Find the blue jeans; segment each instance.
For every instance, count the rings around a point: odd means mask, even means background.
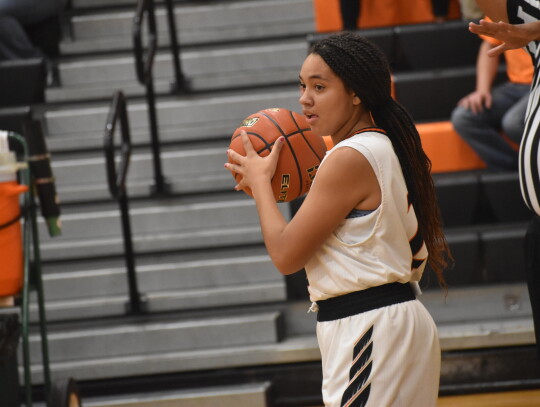
[[[476,114],[469,110],[459,106],[454,109],[451,116],[452,124],[461,137],[473,148],[486,164],[488,169],[494,171],[514,171],[518,169],[518,153],[501,137],[501,132],[505,133],[510,139],[519,144],[524,130],[524,121],[530,89],[529,85],[506,82],[492,89],[492,107]]]

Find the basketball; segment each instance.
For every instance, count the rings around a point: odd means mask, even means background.
[[[326,152],[326,146],[322,138],[314,134],[309,127],[303,115],[283,108],[269,108],[258,112],[247,117],[238,128],[234,131],[229,148],[244,156],[246,154],[240,134],[242,130],[246,131],[256,152],[263,157],[269,154],[274,143],[279,137],[284,136],[285,141],[280,154],[275,172],[271,182],[273,192],[276,202],[289,202],[308,192],[319,165]],[[241,182],[242,175],[233,172],[236,182]],[[244,188],[244,192],[252,196],[250,188]]]

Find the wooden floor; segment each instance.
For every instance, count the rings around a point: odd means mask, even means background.
[[[456,396],[441,397],[436,407],[521,407],[536,407],[540,406],[540,390],[527,390],[525,391],[519,391],[500,393],[492,393]]]
[[[439,398],[437,407],[540,407],[540,390],[525,390],[523,391],[518,391],[499,393],[494,393],[478,394],[458,396],[448,396]],[[315,407],[325,407],[323,406],[312,406]]]

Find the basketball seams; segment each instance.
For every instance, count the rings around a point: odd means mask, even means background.
[[[285,109],[266,109],[247,117],[238,129],[234,133],[229,147],[243,155],[245,151],[242,140],[238,140],[241,130],[246,130],[257,154],[261,156],[266,156],[265,151],[269,153],[277,140],[281,137],[285,139],[286,145],[278,161],[275,174],[272,180],[272,189],[277,202],[289,202],[307,192],[317,168],[326,150],[326,145],[318,140],[312,132],[307,123],[303,123],[299,114]],[[241,175],[233,172],[234,179],[238,182],[242,179]],[[252,196],[248,187],[243,191]],[[252,124],[248,124],[249,119],[252,119]]]

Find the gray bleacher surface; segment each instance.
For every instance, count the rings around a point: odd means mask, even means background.
[[[134,0],[73,0],[69,20],[74,37],[63,39],[59,64],[60,86],[46,89],[47,104],[35,106],[44,125],[62,207],[63,236],[50,239],[42,226],[41,237],[53,376],[71,376],[89,386],[94,382],[160,377],[167,374],[193,374],[253,375],[239,384],[200,383],[192,388],[186,375],[176,391],[137,391],[98,397],[99,391],[82,402],[88,406],[160,406],[174,401],[174,405],[267,406],[275,395],[308,392],[303,385],[279,388],[262,373],[271,368],[294,371],[295,366],[305,366],[318,372],[320,357],[314,333],[315,314],[305,314],[310,304],[306,297],[287,300],[287,279],[276,271],[265,251],[253,200],[233,190],[233,177],[222,168],[231,133],[247,115],[267,107],[283,107],[298,111],[297,75],[314,29],[312,0],[237,0],[175,3],[182,62],[195,93],[183,96],[170,95],[171,68],[162,5],[157,6],[161,48],[155,64],[158,115],[164,172],[172,186],[173,197],[153,199],[148,191],[153,177],[144,89],[136,82],[130,48]],[[529,299],[522,277],[504,275],[508,265],[484,256],[510,246],[519,259],[518,245],[523,236],[526,213],[512,220],[511,233],[503,233],[485,217],[479,220],[478,207],[490,202],[480,185],[493,181],[470,173],[435,177],[450,243],[456,253],[456,268],[449,272],[450,289],[447,298],[432,277],[422,299],[438,323],[444,352],[442,385],[459,382],[455,354],[498,347],[511,348],[534,343]],[[127,183],[140,292],[147,298],[149,314],[141,316],[125,316],[127,292],[119,209],[109,196],[102,149],[104,127],[112,93],[117,87],[126,90],[134,149]],[[373,30],[381,42],[394,46],[396,34],[422,39],[430,36],[429,28],[412,28]],[[395,75],[423,77],[405,63],[410,43],[404,42],[393,60],[402,65]],[[37,384],[43,381],[37,335],[32,335],[33,377]],[[453,73],[469,69],[463,65],[444,68]],[[516,178],[503,180],[515,194]],[[280,205],[285,218],[293,216],[288,205]],[[432,66],[423,74],[424,79],[434,75]],[[436,104],[437,100],[424,100],[422,104]],[[466,199],[455,199],[466,190]],[[432,61],[448,64],[432,55]]]

